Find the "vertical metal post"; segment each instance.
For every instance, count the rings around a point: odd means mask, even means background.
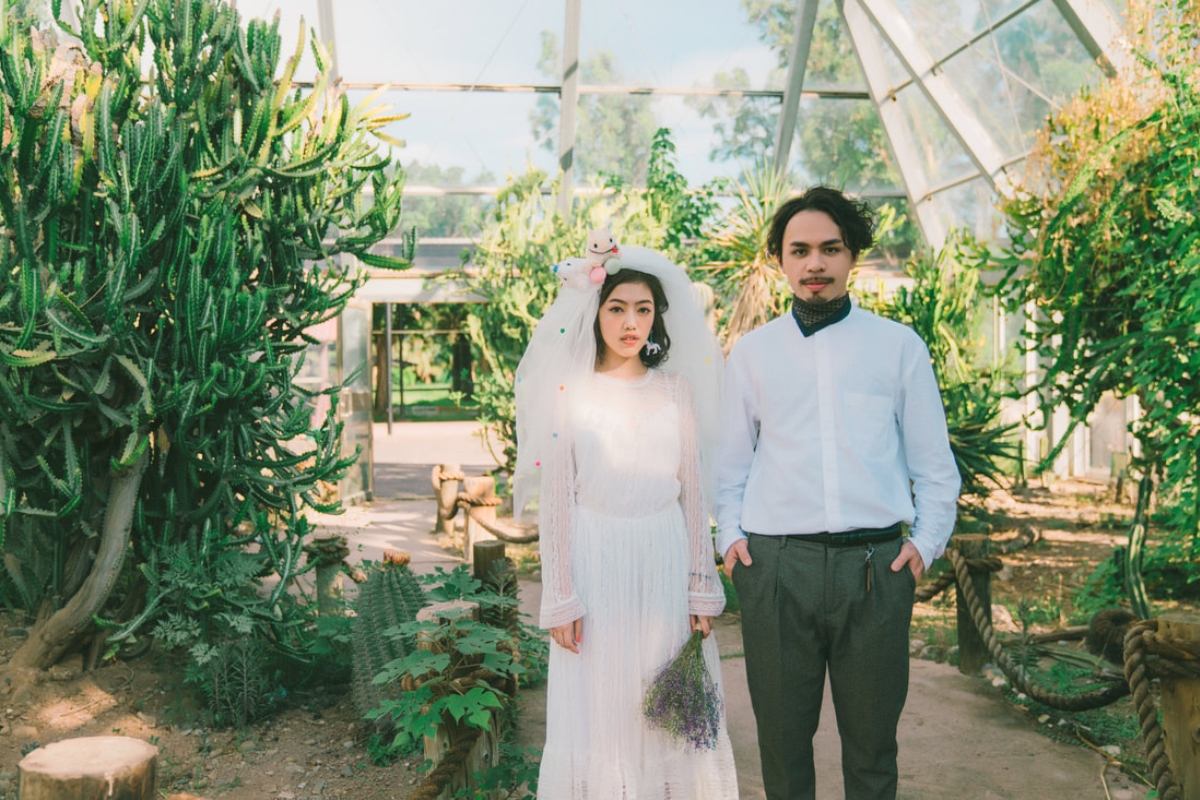
[[[564,220],[569,216],[573,197],[573,174],[578,98],[579,68],[579,50],[582,0],[565,0],[566,4],[563,56],[563,73],[561,85],[560,104],[559,165],[561,176],[561,183],[558,201],[558,209]]]
[[[318,34],[320,39],[325,45],[329,52],[329,83],[331,87],[337,84],[341,79],[338,62],[334,16],[332,0],[318,0]]]
[[[398,359],[399,371],[400,418],[404,418],[405,414],[404,379],[404,374],[405,362],[403,356],[403,346],[404,336],[403,332],[398,332],[397,337],[399,345],[399,355]]]
[[[791,144],[794,138],[800,99],[818,6],[818,0],[798,0],[796,9],[793,42],[788,69],[788,75],[773,152],[775,173],[782,174],[787,170]]]
[[[385,304],[385,357],[384,362],[386,374],[387,414],[387,431],[390,437],[393,431],[393,410],[391,398],[392,386],[392,373],[391,369],[392,363],[391,355],[392,341],[392,303],[389,302]]]

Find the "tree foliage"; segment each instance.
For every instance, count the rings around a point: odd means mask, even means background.
[[[295,384],[311,326],[335,317],[361,279],[330,257],[352,253],[374,266],[399,266],[366,250],[397,226],[402,178],[376,150],[374,138],[390,119],[368,101],[354,108],[320,76],[310,92],[292,88],[293,73],[307,40],[303,28],[294,52],[284,60],[277,22],[241,21],[234,7],[216,0],[85,0],[79,29],[58,41],[56,31],[0,24],[0,483],[4,599],[33,614],[44,604],[62,608],[13,659],[14,664],[45,667],[90,629],[94,614],[109,618],[119,641],[156,621],[159,635],[178,644],[267,633],[284,647],[297,642],[286,589],[300,571],[305,505],[320,507],[319,482],[337,479],[347,466],[333,412],[314,426],[312,396]],[[152,60],[148,79],[140,72],[143,52]],[[369,208],[359,198],[368,185],[375,195]],[[325,55],[313,41],[318,67]]]
[[[1104,392],[1140,397],[1144,414],[1132,430],[1141,442],[1143,467],[1159,473],[1170,490],[1192,498],[1191,528],[1200,524],[1200,494],[1196,490],[1200,457],[1200,229],[1195,214],[1200,205],[1200,71],[1193,55],[1200,17],[1196,6],[1159,0],[1130,4],[1133,40],[1142,58],[1144,73],[1097,88],[1056,114],[1034,150],[1029,188],[1004,206],[1013,235],[1014,248],[998,260],[1010,271],[1014,302],[1037,307],[1030,344],[1048,365],[1037,388],[1048,410],[1063,404],[1071,411],[1072,427],[1085,420]],[[1067,442],[1065,434],[1051,451],[1047,464]]]
[[[657,127],[648,96],[584,95],[578,98],[577,125],[573,157],[574,175],[581,176],[612,175],[634,184],[644,184],[652,137]],[[537,144],[550,152],[557,152],[560,102],[556,95],[540,95],[530,119]],[[592,85],[622,85],[626,80],[613,53],[598,51],[580,61],[579,76],[580,83]],[[543,74],[557,82],[561,78],[562,60],[556,35],[547,31],[542,33],[542,54],[537,67]]]

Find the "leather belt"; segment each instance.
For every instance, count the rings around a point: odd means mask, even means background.
[[[886,528],[874,529],[859,529],[837,533],[793,534],[786,536],[790,539],[821,544],[835,548],[892,541],[901,537],[902,533],[900,522]]]

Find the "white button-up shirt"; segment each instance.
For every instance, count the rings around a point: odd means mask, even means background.
[[[954,525],[960,480],[948,440],[943,406],[926,346],[911,329],[853,306],[847,318],[805,337],[789,313],[740,338],[731,352],[726,369],[717,492],[718,550],[723,554],[746,532],[765,535],[806,534],[886,527],[902,521],[911,525],[911,539],[928,567],[944,550]]]

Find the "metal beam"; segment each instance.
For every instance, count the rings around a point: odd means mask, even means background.
[[[563,58],[563,70],[560,106],[559,161],[561,184],[558,200],[558,210],[565,221],[569,217],[573,195],[573,174],[578,104],[579,69],[579,47],[581,23],[581,0],[566,0]]]
[[[329,68],[329,86],[337,85],[341,77],[339,69],[336,42],[335,19],[332,4],[332,0],[318,0],[318,15],[319,37],[329,52],[330,63]]]
[[[783,100],[785,94],[784,90],[699,87],[653,87],[633,85],[580,85],[576,88],[578,96],[593,95],[680,96],[745,98],[759,97]],[[346,90],[373,91],[381,88],[390,91],[561,94],[563,87],[555,84],[493,84],[384,82],[372,81],[345,81],[341,84]],[[859,100],[869,99],[868,92],[838,89],[815,89],[801,92],[802,99]],[[293,81],[292,87],[312,89],[314,83],[310,81]]]
[[[844,0],[839,3],[844,21],[889,142],[913,212],[929,246],[936,250],[944,244],[947,234],[946,226],[932,202],[927,199],[929,187],[919,149],[895,96],[889,89],[890,81],[883,54],[883,45],[860,0]]]
[[[1110,78],[1134,73],[1136,62],[1121,24],[1103,0],[1054,0],[1055,4],[1080,41],[1103,70]]]
[[[818,7],[818,0],[797,0],[792,48],[789,61],[787,81],[773,151],[775,173],[784,173],[787,169],[791,144],[794,137],[799,105]]]
[[[392,360],[391,356],[392,336],[392,303],[384,302],[385,315],[384,360],[386,393],[387,397],[387,435],[393,435],[393,410],[391,398],[392,383]],[[404,379],[401,371],[401,381]]]
[[[938,69],[950,60],[969,49],[982,40],[991,36],[1009,22],[1022,14],[1028,9],[1042,0],[1026,0],[1026,1],[994,22],[990,26],[977,33],[938,59],[935,65]],[[893,86],[892,91],[897,92],[914,82],[911,78]],[[999,63],[999,67],[1008,71],[1003,65]]]
[[[903,13],[892,0],[861,0],[862,7],[894,51],[948,128],[957,139],[980,171],[996,191],[1007,195],[1011,190],[1011,184],[1004,170],[1005,157],[987,129],[981,122],[927,49],[923,46]]]

